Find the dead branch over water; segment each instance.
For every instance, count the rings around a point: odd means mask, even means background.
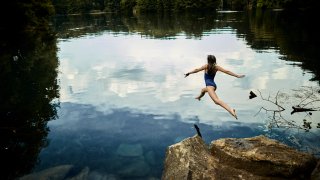
[[[320,147],[317,147],[307,142],[308,136],[312,136],[319,137],[318,130],[312,131],[310,129],[320,128],[320,119],[313,119],[318,117],[314,117],[314,113],[320,110],[320,88],[303,86],[298,89],[290,90],[284,93],[279,91],[273,96],[269,94],[268,96],[264,96],[260,90],[256,90],[258,95],[256,97],[261,97],[262,102],[266,102],[272,105],[272,107],[267,107],[266,105],[262,105],[258,111],[255,116],[263,112],[266,114],[267,120],[267,128],[270,132],[275,129],[280,130],[290,131],[292,130],[298,132],[298,137],[294,137],[293,135],[289,135],[288,138],[294,144],[298,145],[306,151],[315,154],[320,154]],[[250,97],[254,97],[255,94],[251,90]],[[302,147],[301,143],[307,144]]]
[[[293,94],[281,93],[279,90],[273,98],[270,94],[267,98],[263,96],[260,90],[257,90],[259,94],[262,101],[272,103],[276,108],[269,108],[262,106],[255,115],[255,116],[259,114],[263,111],[265,112],[269,120],[268,128],[294,128],[304,130],[307,132],[312,128],[311,124],[312,114],[313,111],[320,111],[320,92],[318,88],[313,87],[309,87],[303,86],[302,88],[293,90]],[[295,103],[292,107],[292,111],[290,114],[292,115],[296,113],[305,113],[305,117],[303,120],[303,124],[297,124],[296,120],[291,120],[291,118],[285,117],[284,118],[283,114],[286,109],[281,102],[288,102],[292,99],[295,99]],[[320,123],[315,127],[320,128]],[[283,97],[282,101],[279,100]]]

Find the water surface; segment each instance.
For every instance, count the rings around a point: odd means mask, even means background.
[[[144,179],[153,178],[160,179],[163,168],[166,147],[196,134],[193,124],[199,125],[204,140],[208,143],[218,138],[241,137],[250,137],[262,134],[276,139],[300,150],[310,151],[319,149],[319,132],[316,127],[320,114],[316,111],[310,117],[304,113],[290,114],[292,106],[300,102],[299,98],[291,98],[292,90],[306,87],[319,88],[318,75],[311,65],[319,55],[312,49],[297,54],[295,43],[300,42],[304,45],[313,43],[311,38],[292,39],[292,35],[296,35],[305,30],[296,29],[289,33],[285,28],[291,23],[283,24],[282,18],[289,18],[280,12],[254,13],[221,11],[217,13],[206,14],[160,15],[134,15],[130,16],[110,14],[94,16],[55,17],[53,24],[58,36],[57,43],[59,64],[58,71],[59,97],[56,101],[60,103],[55,120],[49,121],[48,126],[50,131],[47,137],[48,145],[41,150],[34,172],[61,165],[73,165],[73,170],[67,175],[71,177],[87,167],[89,178]],[[239,120],[236,120],[222,108],[214,104],[207,94],[199,101],[194,99],[200,92],[204,85],[202,72],[183,78],[185,73],[206,63],[207,54],[215,54],[218,64],[227,69],[240,74],[245,74],[246,78],[238,79],[219,72],[216,76],[217,95],[228,104],[237,110]],[[274,104],[263,101],[260,97],[249,99],[249,91],[261,92],[264,97],[274,97],[280,91],[285,98],[279,103],[287,109],[282,114],[285,119],[292,120],[301,127],[304,118],[312,122],[313,128],[308,132],[294,128],[282,128],[270,127],[269,113],[259,112],[260,107],[274,108]]]

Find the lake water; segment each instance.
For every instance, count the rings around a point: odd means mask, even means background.
[[[300,30],[289,27],[297,27],[280,11],[253,13],[225,11],[215,13],[168,15],[127,15],[108,14],[85,16],[56,17],[53,21],[53,27],[57,33],[58,81],[60,97],[53,101],[59,103],[56,118],[48,122],[49,133],[46,137],[47,145],[41,149],[34,172],[62,165],[73,165],[72,169],[67,175],[71,177],[86,169],[89,178],[132,179],[160,179],[163,168],[163,163],[167,147],[195,134],[194,124],[198,125],[206,144],[218,138],[229,138],[250,137],[258,135],[265,135],[303,151],[319,153],[319,131],[316,127],[319,122],[320,113],[316,111],[311,114],[297,113],[291,115],[291,107],[300,104],[306,98],[294,94],[313,91],[315,96],[319,98],[319,75],[313,63],[320,53],[315,50],[318,46],[313,46],[312,38],[306,38],[310,29],[302,26]],[[240,79],[221,73],[216,74],[217,92],[219,98],[237,110],[238,120],[236,120],[222,108],[214,104],[207,94],[199,101],[194,99],[205,85],[202,72],[183,78],[185,73],[205,64],[208,53],[216,56],[218,65],[239,74],[246,74],[245,78]],[[275,104],[262,99],[259,93],[265,98],[275,102],[275,96],[280,92],[278,103],[287,110],[280,113],[283,119],[273,119],[271,112],[259,111],[262,106],[268,109],[276,109]],[[298,128],[303,126],[303,119],[313,123],[309,132]],[[255,92],[259,97],[249,100],[249,91]],[[318,108],[320,104],[312,103],[312,107]],[[294,125],[288,121],[294,121]]]

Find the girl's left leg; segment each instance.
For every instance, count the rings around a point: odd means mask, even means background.
[[[208,86],[207,89],[207,91],[209,95],[214,102],[215,104],[219,105],[225,109],[233,116],[237,119],[237,115],[236,114],[235,109],[233,109],[224,102],[218,98],[217,94],[215,92],[215,88],[211,86]]]

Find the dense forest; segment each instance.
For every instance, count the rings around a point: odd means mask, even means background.
[[[202,10],[200,11],[209,10],[223,9],[226,10],[237,10],[254,9],[258,8],[262,9],[271,8],[281,8],[290,10],[294,9],[294,10],[298,9],[303,10],[312,11],[319,8],[319,1],[315,0],[45,0],[41,1],[27,0],[23,1],[14,0],[4,3],[0,8],[0,16],[5,24],[18,24],[17,21],[21,26],[28,25],[35,25],[35,24],[46,20],[50,16],[54,14],[60,15],[99,12],[137,12],[150,11],[154,12],[161,11],[175,11],[173,12],[183,11]],[[14,14],[9,20],[6,18],[8,14]]]
[[[261,8],[273,8],[296,9],[312,9],[318,7],[318,1],[314,0],[53,0],[53,4],[55,7],[57,15],[58,14],[86,13],[91,12],[106,12],[125,11],[129,12],[144,11],[150,11],[154,12],[159,11],[179,11],[202,10],[213,10],[217,9],[238,10]]]
[[[56,14],[70,14],[79,13],[102,12],[115,12],[124,11],[128,12],[147,11],[176,11],[174,12],[181,11],[204,10],[226,9],[231,10],[239,10],[261,8],[273,8],[296,9],[315,9],[319,7],[319,2],[316,0],[53,0],[52,2],[55,8]]]

